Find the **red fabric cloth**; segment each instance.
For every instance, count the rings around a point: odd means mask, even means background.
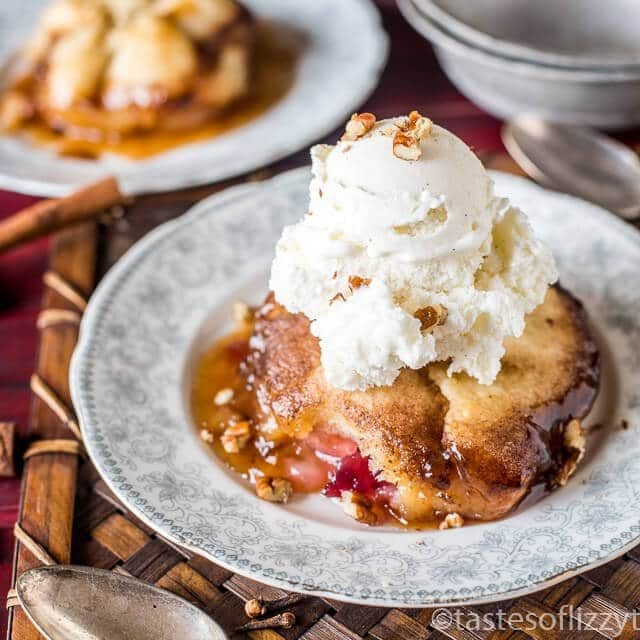
[[[499,137],[499,123],[461,96],[448,81],[438,66],[430,46],[407,25],[389,0],[380,0],[385,27],[393,39],[389,62],[380,85],[362,110],[372,111],[379,117],[401,114],[415,108],[456,133],[477,150],[495,150],[501,148]],[[16,421],[21,433],[26,433],[30,405],[29,378],[34,366],[38,340],[35,324],[42,295],[42,276],[47,264],[47,240],[40,240],[0,257],[0,421]],[[16,519],[19,499],[19,479],[1,479],[0,484],[0,599],[10,587],[13,544],[11,529]],[[0,218],[5,217],[36,200],[31,197],[0,191]],[[4,606],[0,606],[0,632],[5,636],[6,616]],[[307,154],[298,155],[304,163]],[[326,137],[328,141],[336,139],[334,135]]]

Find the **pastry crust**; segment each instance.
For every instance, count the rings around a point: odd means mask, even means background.
[[[556,286],[550,289],[543,304],[528,316],[525,332],[520,338],[507,340],[501,373],[492,385],[482,385],[467,375],[446,376],[446,363],[433,364],[421,370],[404,369],[393,385],[354,393],[333,388],[323,378],[318,341],[311,334],[306,316],[290,314],[270,297],[256,316],[251,349],[242,369],[256,400],[257,425],[276,439],[279,433],[302,438],[316,428],[354,439],[363,455],[370,457],[370,468],[398,487],[392,505],[397,517],[410,523],[442,519],[450,513],[466,520],[493,520],[513,510],[535,484],[543,482],[553,485],[576,455],[564,435],[571,420],[585,417],[596,397],[599,379],[599,357],[582,306],[567,292]]]

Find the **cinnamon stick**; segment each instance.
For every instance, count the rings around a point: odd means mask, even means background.
[[[22,243],[67,227],[93,218],[103,211],[123,202],[124,197],[120,191],[116,178],[108,177],[89,185],[64,198],[43,200],[17,213],[0,223],[0,255]]]

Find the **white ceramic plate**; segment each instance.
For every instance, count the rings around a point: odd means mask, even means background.
[[[393,606],[414,606],[498,600],[535,591],[615,557],[637,543],[640,535],[640,365],[640,234],[601,209],[571,197],[548,192],[522,179],[495,173],[496,188],[528,212],[539,235],[552,247],[560,265],[562,282],[585,302],[601,345],[603,360],[603,390],[590,422],[605,425],[592,434],[587,457],[569,484],[536,504],[501,521],[442,531],[411,532],[364,527],[346,517],[337,505],[320,496],[295,499],[285,507],[260,501],[238,476],[224,468],[198,439],[189,410],[190,374],[194,360],[228,325],[231,303],[238,298],[256,302],[264,295],[273,248],[283,226],[301,217],[307,207],[308,169],[299,169],[266,182],[237,187],[203,201],[188,214],[152,232],[126,255],[101,282],[86,311],[71,373],[72,392],[90,456],[111,488],[126,506],[165,537],[239,573],[284,588],[356,602]],[[628,420],[629,429],[620,429],[621,419]]]
[[[280,102],[259,117],[247,124],[211,140],[183,146],[148,159],[133,161],[117,155],[107,155],[98,160],[84,160],[58,157],[53,151],[36,147],[16,137],[0,136],[0,187],[36,195],[60,196],[109,174],[117,175],[122,190],[128,195],[172,190],[217,181],[247,172],[275,161],[307,146],[339,126],[374,90],[386,60],[389,39],[381,27],[379,14],[370,0],[313,0],[242,0],[258,17],[273,20],[305,35],[308,41],[299,62],[294,86]],[[6,54],[21,43],[35,23],[40,9],[50,0],[1,0],[0,5],[0,55]]]

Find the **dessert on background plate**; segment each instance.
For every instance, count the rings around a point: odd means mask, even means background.
[[[152,129],[101,140],[70,137],[52,129],[38,116],[18,124],[18,128],[0,133],[0,187],[15,191],[58,198],[113,174],[126,196],[162,192],[212,183],[250,172],[295,152],[336,129],[374,90],[387,59],[388,39],[373,0],[325,0],[306,4],[295,0],[239,0],[251,17],[252,49],[248,93],[214,115],[202,125],[177,131]],[[5,0],[0,3],[0,94],[14,86],[25,66],[21,52],[41,19],[41,13],[53,0]],[[204,6],[217,6],[216,0],[204,0]],[[308,118],[311,103],[314,118]],[[146,1],[148,7],[160,0]],[[190,0],[184,6],[193,6]]]
[[[52,144],[61,154],[95,157],[105,150],[136,157],[152,154],[183,143],[214,135],[254,117],[286,93],[293,74],[295,53],[276,43],[272,27],[257,24],[249,11],[235,0],[55,0],[42,14],[36,30],[12,67],[10,84],[0,96],[0,131],[22,133],[37,142]]]
[[[216,343],[197,366],[192,401],[200,435],[232,467],[251,481],[259,498],[284,503],[295,493],[321,492],[339,502],[347,514],[366,524],[398,523],[404,526],[458,527],[472,520],[493,520],[512,512],[536,487],[551,489],[566,482],[585,452],[585,435],[581,422],[593,405],[599,385],[599,358],[582,305],[556,283],[557,273],[551,252],[536,239],[524,213],[494,195],[492,181],[475,155],[455,136],[414,111],[409,116],[379,121],[371,114],[354,115],[337,145],[314,146],[309,211],[300,222],[284,229],[272,266],[269,295],[260,309],[238,307],[236,332]]]

